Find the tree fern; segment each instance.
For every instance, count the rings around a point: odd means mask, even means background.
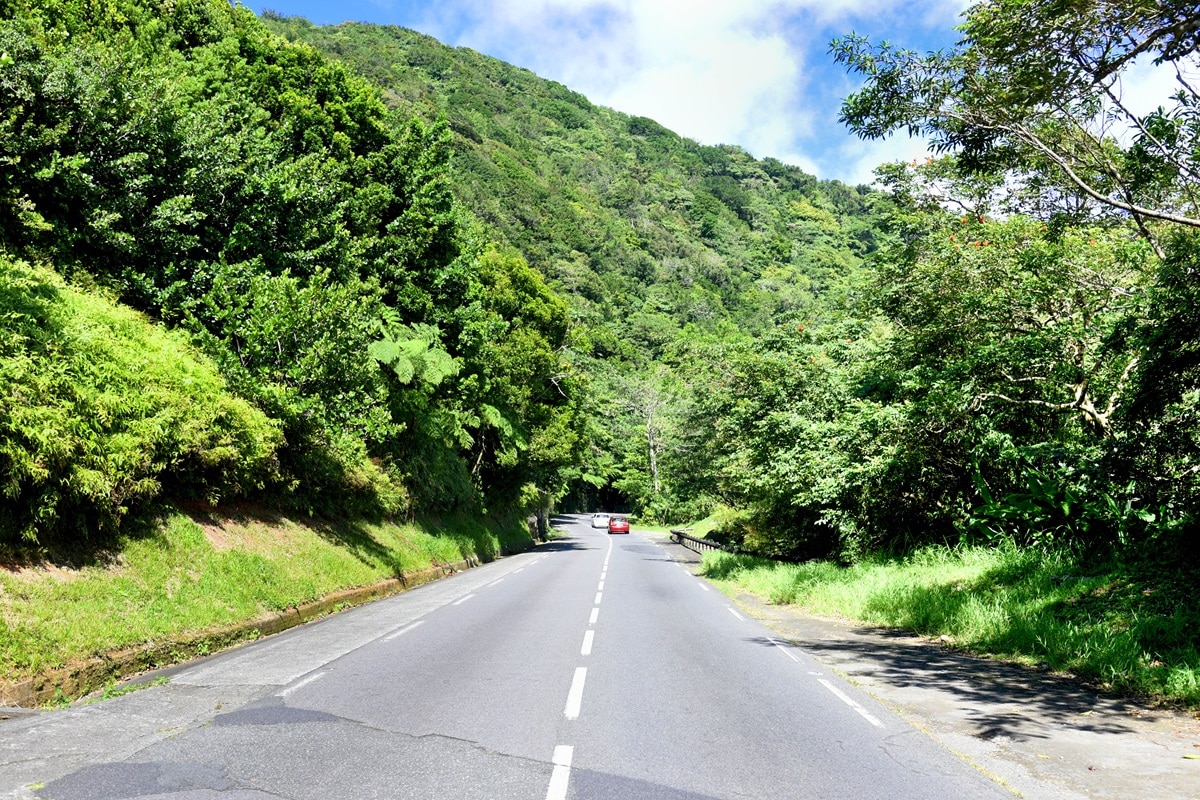
[[[391,369],[401,383],[408,384],[418,381],[433,386],[458,373],[461,364],[441,346],[441,331],[435,326],[421,323],[403,324],[394,309],[385,308],[378,323],[380,338],[369,345],[369,354],[385,366]]]

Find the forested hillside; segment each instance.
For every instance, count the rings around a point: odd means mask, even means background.
[[[432,122],[444,118],[453,134],[453,192],[487,227],[488,235],[517,248],[569,302],[575,333],[571,359],[587,377],[591,444],[580,479],[566,502],[576,507],[613,506],[665,521],[706,515],[718,502],[697,469],[696,439],[702,431],[686,418],[697,394],[707,392],[713,358],[733,344],[770,331],[783,320],[816,320],[839,314],[856,297],[863,257],[876,249],[879,235],[876,193],[813,177],[773,159],[758,160],[739,148],[703,146],[668,131],[653,121],[596,106],[564,86],[467,49],[447,47],[424,35],[402,28],[357,24],[315,26],[302,19],[268,16],[265,22],[290,40],[309,43],[380,84],[389,105]]]
[[[971,13],[957,51],[921,56],[851,37],[834,45],[833,55],[868,81],[843,107],[846,124],[868,138],[911,127],[938,143],[938,157],[880,168],[881,190],[847,187],[729,146],[705,147],[507,64],[400,28],[350,24],[326,27],[206,1],[4,2],[0,35],[0,232],[5,262],[4,394],[23,410],[1,419],[8,537],[116,525],[129,508],[155,499],[255,497],[325,514],[407,514],[455,508],[620,507],[666,523],[715,516],[718,535],[765,555],[857,557],[925,543],[1006,541],[1193,558],[1197,483],[1195,264],[1196,93],[1181,68],[1178,95],[1141,117],[1121,103],[1119,78],[1140,54],[1185,67],[1195,61],[1194,14],[1170,6],[1109,20],[1103,6],[1032,10],[989,5]],[[173,346],[210,380],[224,437],[171,439],[177,395],[30,352],[87,352],[71,324],[30,326],[31,319],[80,319],[67,310],[88,294],[138,310],[140,325],[174,330]],[[1033,30],[1062,31],[1070,54],[1029,39]],[[1123,117],[1122,136],[1099,123]]]
[[[515,252],[490,246],[455,203],[449,185],[450,140],[446,128],[388,111],[376,87],[310,48],[274,37],[249,10],[217,0],[91,2],[6,0],[0,4],[0,391],[0,470],[5,508],[0,525],[3,540],[49,543],[107,532],[166,501],[220,503],[243,498],[329,516],[385,516],[532,505],[563,485],[581,442],[574,372],[560,354],[568,329],[567,308]]]
[[[817,180],[794,168],[731,148],[699,146],[646,120],[594,106],[571,90],[469,50],[448,48],[411,30],[365,25],[314,26],[301,19],[268,19],[289,40],[308,42],[384,86],[386,103],[430,120],[445,119],[453,132],[454,192],[498,238],[516,247],[569,299],[575,324],[572,357],[589,379],[593,444],[585,474],[635,511],[672,522],[718,512],[724,535],[757,551],[791,557],[834,554],[849,560],[879,549],[935,542],[1008,540],[1105,548],[1153,541],[1181,556],[1189,552],[1195,493],[1194,381],[1183,320],[1193,237],[1194,92],[1185,81],[1174,106],[1137,118],[1119,101],[1119,78],[1133,56],[1146,50],[1178,64],[1194,58],[1193,43],[1157,29],[1154,15],[1099,23],[1093,11],[1044,11],[1036,29],[1063,30],[1090,68],[1066,68],[1058,51],[1033,45],[1018,10],[981,10],[971,18],[961,51],[927,58],[851,38],[835,44],[834,56],[868,78],[868,88],[846,101],[846,123],[865,137],[922,125],[948,155],[882,169],[880,194]],[[1119,141],[1093,114],[1105,106],[1140,133]],[[1082,33],[1096,26],[1121,32],[1096,42]],[[1128,58],[1105,62],[1118,40]]]

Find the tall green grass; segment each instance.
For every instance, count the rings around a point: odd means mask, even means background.
[[[75,570],[43,565],[20,570],[0,569],[0,677],[14,680],[104,652],[209,631],[321,598],[338,590],[374,584],[387,578],[473,557],[489,561],[499,553],[529,546],[528,533],[516,522],[483,523],[477,520],[445,520],[426,525],[320,524],[277,518],[244,517],[210,530],[210,535],[191,517],[176,513],[146,536],[125,538],[116,548]]]
[[[796,605],[810,613],[905,629],[928,636],[946,636],[959,649],[1052,668],[1083,677],[1108,690],[1164,702],[1200,707],[1200,606],[1188,592],[1195,580],[1179,580],[1127,565],[1094,565],[1069,554],[1011,547],[991,548],[927,548],[902,558],[877,557],[849,567],[823,562],[788,564],[718,552],[705,554],[703,573],[729,594],[745,590],[779,604]]]

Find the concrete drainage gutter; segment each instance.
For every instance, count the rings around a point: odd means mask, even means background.
[[[114,682],[151,670],[175,664],[247,641],[277,633],[346,608],[385,598],[479,565],[480,559],[470,558],[389,579],[374,585],[339,591],[318,600],[219,629],[183,635],[169,641],[149,643],[132,648],[111,652],[59,668],[48,670],[30,678],[14,681],[0,679],[0,719],[16,714],[5,709],[31,709],[83,696]]]

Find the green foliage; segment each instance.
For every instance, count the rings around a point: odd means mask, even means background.
[[[274,479],[273,457],[282,443],[279,429],[259,411],[232,395],[212,363],[193,350],[180,335],[166,332],[135,313],[96,296],[71,289],[50,271],[4,257],[0,259],[0,395],[4,412],[0,417],[0,451],[4,512],[0,517],[0,540],[44,541],[113,532],[126,514],[162,495],[206,500],[231,499],[254,492]]]
[[[1138,549],[1145,540],[1189,560],[1196,550],[1185,532],[1193,525],[1196,379],[1189,361],[1194,348],[1190,307],[1196,214],[1194,187],[1198,104],[1196,89],[1181,72],[1175,95],[1150,114],[1135,114],[1121,93],[1121,81],[1135,66],[1169,72],[1195,57],[1194,10],[1185,4],[1026,3],[995,0],[974,5],[965,16],[962,41],[951,51],[922,55],[852,36],[833,42],[834,55],[868,82],[843,105],[843,118],[860,136],[876,138],[902,128],[932,138],[934,148],[950,155],[921,167],[893,165],[880,173],[893,189],[899,242],[882,259],[880,306],[898,325],[895,398],[908,401],[908,458],[940,489],[927,504],[939,510],[927,520],[991,538]],[[965,212],[958,232],[944,209],[955,204]],[[1004,224],[983,221],[992,208],[1004,212]]]
[[[408,384],[415,381],[435,386],[458,372],[458,365],[445,350],[440,349],[441,333],[435,326],[419,323],[409,326],[402,323],[393,315],[393,323],[380,325],[381,338],[371,342],[369,352],[372,357],[392,370],[400,384]]]
[[[777,315],[813,306],[875,246],[869,191],[817,180],[777,161],[759,161],[736,147],[705,147],[677,136],[651,120],[597,107],[557,84],[468,50],[448,48],[414,31],[357,24],[317,27],[301,19],[268,16],[266,24],[292,41],[310,44],[352,66],[385,87],[388,103],[427,119],[446,119],[455,156],[454,194],[486,227],[482,237],[515,249],[552,289],[569,298],[575,330],[571,359],[588,380],[590,423],[572,411],[570,443],[554,458],[586,458],[585,467],[564,467],[577,480],[574,503],[596,503],[591,478],[600,478],[613,502],[658,516],[680,513],[689,500],[674,488],[687,482],[693,468],[682,456],[684,393],[672,360],[690,336],[770,329]],[[492,446],[506,458],[521,450],[520,440],[547,442],[514,423],[515,440],[500,425],[469,432],[475,447]],[[647,438],[647,405],[627,400],[654,394],[670,400],[656,405]],[[555,379],[539,401],[554,405],[553,396],[573,382]],[[548,358],[534,385],[547,386],[545,375],[565,372]],[[477,403],[464,417],[468,429],[488,413]],[[486,402],[512,424],[506,403]],[[556,332],[543,338],[559,348],[564,336]],[[552,414],[547,425],[568,424]]]
[[[249,10],[217,0],[185,0],[167,5],[141,0],[103,4],[58,0],[52,4],[19,2],[0,24],[0,165],[0,245],[31,258],[48,259],[78,284],[111,290],[120,301],[191,333],[237,392],[274,420],[284,439],[273,454],[276,501],[311,513],[391,515],[420,502],[433,509],[473,503],[529,465],[523,455],[543,425],[561,426],[549,409],[572,404],[554,352],[566,333],[566,310],[542,284],[512,268],[502,282],[484,254],[480,236],[449,190],[450,127],[389,112],[379,89],[313,48],[274,37]],[[554,113],[577,122],[579,97],[560,91]],[[200,482],[169,493],[218,497],[223,493]],[[140,497],[155,497],[166,489],[143,482]],[[488,289],[502,290],[491,306]]]
[[[1147,512],[1155,515],[1151,531],[1157,535],[1156,546],[1192,562],[1200,561],[1200,551],[1194,539],[1197,505],[1200,501],[1200,480],[1197,467],[1200,462],[1200,347],[1198,311],[1200,307],[1200,286],[1195,275],[1200,258],[1200,238],[1191,233],[1177,233],[1167,241],[1167,257],[1162,263],[1148,299],[1149,312],[1135,335],[1142,351],[1142,361],[1135,375],[1131,401],[1120,410],[1121,420],[1130,430],[1129,438],[1113,460],[1117,470],[1137,480],[1136,489]]]
[[[973,5],[965,15],[960,43],[952,50],[922,54],[852,35],[832,42],[834,58],[865,78],[866,86],[843,101],[842,120],[864,138],[879,138],[899,130],[931,138],[936,150],[955,153],[965,171],[1009,174],[1028,211],[1030,204],[1085,220],[1099,210],[1131,216],[1148,238],[1155,220],[1200,227],[1195,188],[1200,120],[1200,94],[1185,74],[1197,47],[1194,5],[1179,0],[1125,4],[1088,0],[1066,3],[1030,3],[1019,0],[989,0]],[[1136,114],[1123,94],[1122,77],[1150,62],[1172,78],[1176,67],[1183,69],[1172,97],[1148,114]]]
[[[924,547],[902,558],[874,556],[847,568],[823,562],[788,564],[719,552],[706,553],[702,571],[727,592],[751,591],[773,602],[799,605],[809,612],[904,629],[950,642],[954,648],[1070,672],[1111,690],[1155,701],[1192,706],[1200,705],[1200,644],[1196,636],[1197,611],[1189,596],[1196,574],[1177,567],[1149,570],[1056,549],[1020,548],[1002,545],[965,548]]]

